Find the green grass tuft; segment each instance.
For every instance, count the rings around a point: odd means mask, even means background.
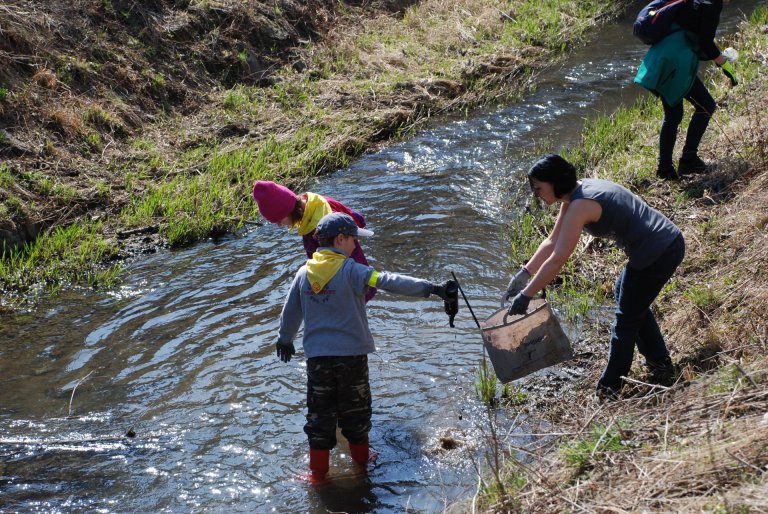
[[[597,424],[592,426],[590,431],[581,438],[570,442],[563,447],[561,452],[565,461],[581,475],[589,471],[591,462],[601,458],[605,453],[620,451],[624,449],[618,427],[614,425],[607,427],[603,425]]]
[[[494,373],[493,370],[489,369],[486,360],[478,367],[477,375],[474,386],[475,392],[479,400],[489,406],[495,405],[496,401],[497,378]]]

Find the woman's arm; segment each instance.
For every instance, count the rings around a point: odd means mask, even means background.
[[[722,65],[722,62],[716,62],[721,58],[721,54],[720,50],[714,41],[719,22],[722,9],[722,0],[702,0],[699,4],[699,12],[700,20],[697,34],[699,41],[701,52],[707,60],[715,60],[717,65]]]
[[[603,210],[597,201],[585,199],[581,199],[570,203],[570,205],[564,203],[552,234],[548,239],[552,239],[547,256],[537,269],[535,275],[521,293],[531,298],[554,279],[572,254],[578,242],[585,224],[599,220]],[[538,249],[531,261],[540,257]],[[546,239],[539,248],[545,247]]]
[[[542,241],[534,254],[525,265],[525,267],[531,275],[536,274],[541,266],[551,255],[560,232],[563,220],[568,209],[569,202],[562,203],[554,226],[549,236]]]

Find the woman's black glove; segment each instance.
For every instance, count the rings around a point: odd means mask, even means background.
[[[296,352],[294,344],[291,342],[285,343],[278,341],[276,344],[277,357],[283,362],[290,362],[291,358]]]
[[[526,314],[531,298],[520,292],[513,299],[511,305],[508,310],[508,314],[513,315]]]
[[[526,287],[531,276],[527,269],[523,266],[511,279],[507,287],[507,291],[502,298],[502,304],[510,300],[508,299],[515,297],[520,291]]]

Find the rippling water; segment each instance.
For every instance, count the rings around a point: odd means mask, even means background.
[[[333,454],[330,484],[314,489],[294,479],[307,465],[304,423],[305,367],[302,355],[285,365],[273,355],[278,316],[293,273],[304,260],[300,239],[280,228],[265,225],[246,234],[174,252],[163,252],[134,263],[122,289],[109,293],[65,292],[34,313],[3,320],[0,329],[0,508],[29,512],[361,512],[437,511],[474,493],[477,477],[469,451],[438,452],[440,436],[451,435],[473,447],[485,419],[473,396],[474,370],[483,357],[480,335],[464,305],[454,330],[449,328],[440,301],[398,297],[381,291],[367,309],[378,352],[369,358],[374,402],[372,445],[381,453],[376,467],[366,476],[349,464],[343,441]],[[507,262],[503,227],[515,213],[508,208],[511,171],[530,166],[529,153],[544,141],[556,148],[577,142],[585,118],[610,110],[641,93],[630,81],[645,49],[630,37],[627,19],[601,30],[600,40],[572,56],[565,65],[549,72],[537,92],[520,103],[464,120],[447,120],[408,141],[361,158],[352,166],[310,185],[310,190],[335,197],[363,212],[376,235],[363,243],[373,267],[441,281],[456,272],[480,317],[494,310],[513,266]],[[740,19],[735,7],[752,8],[756,1],[726,5],[726,29]],[[130,428],[137,437],[123,437]]]

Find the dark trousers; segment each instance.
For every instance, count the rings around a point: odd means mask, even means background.
[[[683,155],[696,155],[701,140],[706,130],[711,117],[716,108],[716,103],[702,81],[696,76],[692,87],[685,99],[694,106],[694,112],[687,130],[685,144],[683,150]],[[673,153],[679,126],[682,120],[684,112],[683,101],[675,106],[670,106],[662,99],[664,111],[664,117],[659,138],[659,168],[673,165]]]
[[[653,264],[641,270],[626,266],[616,281],[614,292],[616,300],[615,318],[612,329],[608,362],[597,387],[609,388],[615,391],[620,390],[622,385],[621,376],[627,376],[630,370],[636,344],[639,351],[649,362],[662,362],[670,355],[650,306],[682,261],[685,251],[684,239],[681,234]]]
[[[368,363],[367,355],[339,357],[316,357],[307,360],[307,421],[303,429],[308,436],[310,449],[332,449],[336,444],[336,426],[340,428],[343,435],[351,444],[359,444],[367,441],[369,432],[371,428],[372,404],[369,382]]]

